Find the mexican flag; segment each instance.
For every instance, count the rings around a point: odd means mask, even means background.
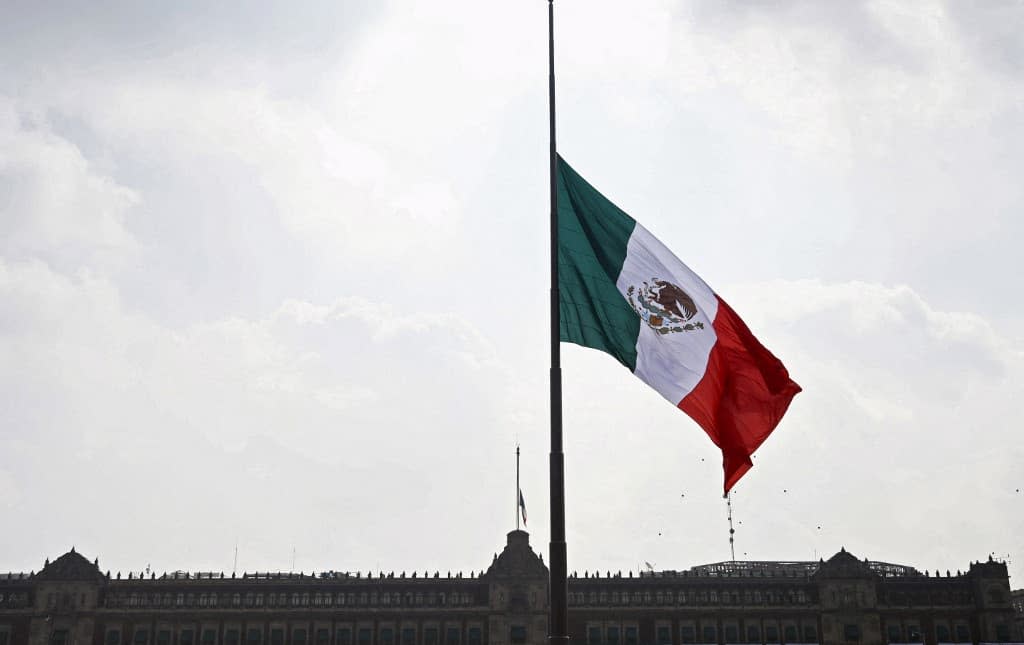
[[[558,157],[558,246],[561,340],[604,351],[697,422],[722,451],[726,493],[752,466],[751,456],[780,421],[800,387],[790,379],[786,367],[757,340],[736,313],[706,283],[636,221],[604,197]]]

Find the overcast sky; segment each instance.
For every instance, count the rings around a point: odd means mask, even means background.
[[[315,3],[4,3],[0,13],[0,530],[0,571],[37,569],[72,546],[110,570],[231,570],[236,545],[241,570],[298,570],[478,570],[486,568],[514,523],[514,446],[519,441],[532,544],[548,559],[546,2],[348,1]],[[734,307],[804,389],[735,490],[737,559],[825,558],[844,546],[858,556],[953,572],[991,554],[1009,560],[1013,587],[1024,587],[1024,457],[1020,405],[1024,397],[1024,181],[1024,6],[1019,2],[765,2],[558,0],[556,11],[560,151],[581,174],[668,245]],[[604,354],[568,345],[563,349],[569,570],[679,569],[729,558],[720,454],[696,425]]]

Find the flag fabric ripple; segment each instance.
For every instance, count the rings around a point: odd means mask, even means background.
[[[559,156],[557,173],[559,250],[560,340],[606,352],[698,423],[723,453],[724,488],[727,493],[752,465],[751,456],[778,424],[794,396],[801,391],[781,362],[759,342],[732,308],[654,236],[590,185]]]

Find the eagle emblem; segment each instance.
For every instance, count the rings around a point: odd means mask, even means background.
[[[702,321],[689,322],[698,312],[697,306],[691,297],[679,286],[653,277],[650,283],[645,281],[638,287],[631,285],[626,292],[627,299],[640,317],[653,329],[660,334],[695,331],[705,329]]]

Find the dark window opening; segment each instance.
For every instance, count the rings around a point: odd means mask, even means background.
[[[260,645],[262,638],[262,631],[257,628],[251,628],[247,630],[246,645]]]
[[[796,627],[792,625],[784,626],[784,638],[787,643],[795,643],[798,639]]]
[[[606,637],[607,645],[620,645],[620,632],[618,627],[612,626],[607,628],[607,632]]]
[[[429,627],[424,630],[424,645],[438,645],[438,629],[434,627]]]
[[[525,643],[527,639],[527,631],[525,626],[517,625],[512,625],[510,631],[510,639],[512,643]]]
[[[856,624],[844,624],[843,632],[844,640],[848,642],[853,641],[860,641],[860,627]]]
[[[768,643],[779,643],[778,630],[776,626],[766,626],[765,629],[765,637]]]
[[[625,645],[637,645],[638,641],[638,632],[636,627],[627,627],[625,630]]]
[[[468,631],[468,645],[481,645],[482,641],[482,632],[481,628],[477,627],[471,627]]]
[[[759,627],[755,625],[751,625],[747,627],[747,643],[761,643],[761,632]]]
[[[725,641],[728,643],[737,643],[738,639],[738,627],[735,625],[726,625],[725,628]]]
[[[380,639],[381,645],[393,645],[394,639],[394,634],[392,628],[382,628],[380,634]]]
[[[691,644],[695,642],[695,630],[693,626],[687,625],[681,626],[681,642],[684,644]]]
[[[707,644],[717,643],[717,632],[715,626],[711,625],[704,625],[702,632],[703,638],[703,642]]]
[[[446,631],[446,645],[459,645],[460,641],[460,630],[457,628],[449,627]]]
[[[401,645],[415,645],[416,639],[416,630],[413,628],[404,628],[401,632]]]

